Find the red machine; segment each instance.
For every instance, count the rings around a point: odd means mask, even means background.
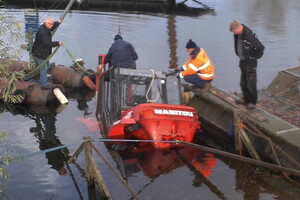
[[[112,67],[102,73],[97,82],[100,85],[96,87],[99,88],[97,99],[97,110],[96,115],[102,126],[103,135],[108,138],[119,139],[127,139],[150,140],[150,143],[156,148],[169,148],[176,145],[175,140],[191,142],[195,135],[200,129],[200,122],[194,108],[188,106],[168,104],[167,101],[166,80],[167,76],[163,73],[146,70],[130,69],[124,69],[116,67]],[[154,80],[158,87],[154,87]],[[151,99],[156,95],[155,100]]]
[[[200,128],[198,117],[193,108],[185,106],[153,103],[143,103],[125,111],[121,115],[121,119],[117,121],[112,125],[108,135],[108,137],[113,138],[137,139],[146,140],[154,140],[151,144],[157,148],[167,148],[171,147],[172,143],[162,142],[160,141],[172,141],[176,140],[185,141],[192,141],[195,134]]]

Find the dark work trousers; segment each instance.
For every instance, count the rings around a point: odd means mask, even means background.
[[[212,81],[213,80],[204,80],[200,78],[197,74],[192,74],[194,75],[190,75],[184,76],[184,80],[187,82],[192,84],[198,87],[203,88],[207,82],[208,83]]]
[[[240,60],[239,66],[241,70],[241,74],[240,85],[243,95],[243,99],[247,105],[248,104],[251,103],[255,105],[257,102],[258,97],[257,96],[257,75],[256,71],[257,67],[257,59],[250,59],[248,60]]]

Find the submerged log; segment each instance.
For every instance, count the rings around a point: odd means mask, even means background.
[[[50,72],[53,82],[55,83],[63,85],[64,87],[77,88],[82,87],[84,83],[83,82],[82,78],[82,74],[72,69],[72,68],[60,65],[56,65],[52,67],[51,68]]]
[[[95,75],[92,70],[86,72],[82,70],[81,71],[73,67],[69,67],[61,65],[55,65],[55,63],[51,63],[50,68],[50,72],[51,78],[47,81],[52,83],[46,89],[42,89],[38,81],[39,75],[38,71],[32,75],[24,81],[20,80],[14,81],[15,86],[16,90],[14,93],[19,95],[23,97],[23,101],[21,103],[33,105],[45,105],[50,102],[59,100],[59,102],[63,104],[68,103],[68,101],[63,94],[66,87],[70,90],[86,89],[93,91],[97,90],[95,84],[92,80]],[[33,68],[31,67],[29,62],[25,61],[12,61],[3,59],[5,60],[0,60],[0,63],[8,66],[9,70],[13,72],[20,72],[22,71],[26,73],[32,72]],[[0,82],[0,99],[4,98],[3,97],[3,93],[5,89],[9,84],[9,80],[1,77]],[[58,88],[60,91],[56,90],[54,94],[54,88]]]
[[[52,79],[54,83],[63,85],[64,87],[73,88],[80,88],[84,86],[85,86],[91,90],[96,90],[96,87],[92,80],[82,72],[76,70],[72,67],[69,67],[61,65],[53,65],[55,66],[51,67],[50,72]]]
[[[54,94],[53,91],[56,87],[63,91],[63,87],[61,85],[55,84],[50,85],[47,89],[42,89],[39,83],[34,82],[30,81],[14,81],[15,87],[16,85],[16,90],[13,94],[20,94],[23,98],[22,103],[30,105],[45,105],[50,102],[58,100]],[[9,80],[2,78],[0,78],[0,99],[4,98],[3,97],[3,92],[5,88],[8,84]]]
[[[30,66],[30,63],[25,61],[11,61],[11,62],[8,67],[10,69],[8,70],[15,71],[19,71],[17,72],[24,71],[26,73],[28,73],[32,71],[32,66]]]

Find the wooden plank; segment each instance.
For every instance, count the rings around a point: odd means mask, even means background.
[[[92,169],[92,164],[90,162],[91,155],[92,153],[91,148],[90,141],[88,141],[84,142],[85,157],[86,161],[86,173],[89,187],[94,187],[95,185],[95,184],[94,180],[95,176]],[[84,140],[88,139],[88,137],[84,137]]]
[[[197,87],[193,85],[186,84],[182,84],[182,85],[186,90],[191,91],[200,96],[200,97],[204,97],[205,93],[209,93],[212,94],[218,98],[230,104],[233,108],[233,109],[237,108],[241,110],[246,114],[244,115],[248,115],[261,122],[265,122],[269,120],[263,115],[259,109],[249,110],[247,110],[245,106],[241,105],[235,103],[235,98],[234,98],[226,93],[213,87],[211,87],[207,90],[204,90]]]
[[[96,180],[103,193],[107,199],[112,199],[108,189],[106,185],[103,177],[102,176],[100,171],[97,167],[96,161],[95,160],[93,156],[90,156],[90,163],[93,167],[93,169],[92,169],[95,175]]]
[[[100,188],[102,193],[105,197],[107,199],[112,199],[108,189],[100,172],[98,168],[95,160],[92,154],[92,147],[90,139],[89,141],[84,142],[84,146],[86,158],[86,172],[89,186],[95,186],[95,184],[94,180],[96,179],[97,182],[99,187]],[[84,137],[84,140],[89,139],[91,138],[89,137]]]
[[[73,155],[74,156],[70,156],[72,157],[68,160],[68,163],[74,162],[77,158],[81,151],[83,150],[84,145],[83,142]]]

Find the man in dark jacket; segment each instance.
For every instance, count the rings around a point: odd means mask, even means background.
[[[116,34],[114,38],[114,42],[111,46],[108,52],[105,57],[104,64],[109,63],[110,66],[118,66],[121,68],[130,68],[134,69],[136,68],[136,64],[135,62],[138,58],[138,56],[133,46],[133,45],[128,42],[123,40],[122,36],[120,34]]]
[[[237,55],[240,59],[239,66],[241,70],[241,77],[240,84],[243,95],[243,98],[240,100],[236,100],[236,103],[246,105],[246,108],[249,110],[255,109],[255,106],[257,102],[258,97],[257,96],[257,71],[256,73],[257,65],[257,59],[261,58],[263,54],[264,50],[264,46],[258,39],[255,33],[249,28],[243,24],[241,24],[237,21],[233,21],[230,25],[230,31],[234,33],[234,37],[235,51]]]
[[[51,54],[53,46],[54,47],[59,46],[63,44],[63,42],[59,41],[52,41],[52,35],[51,31],[55,30],[60,24],[61,23],[61,19],[60,19],[56,22],[55,23],[51,17],[47,17],[45,21],[39,28],[36,34],[36,35],[32,50],[32,54],[34,57],[38,65],[40,65],[43,61],[47,59],[47,57]],[[47,73],[49,66],[49,60],[45,65],[40,68],[40,83],[43,89],[47,88]]]

